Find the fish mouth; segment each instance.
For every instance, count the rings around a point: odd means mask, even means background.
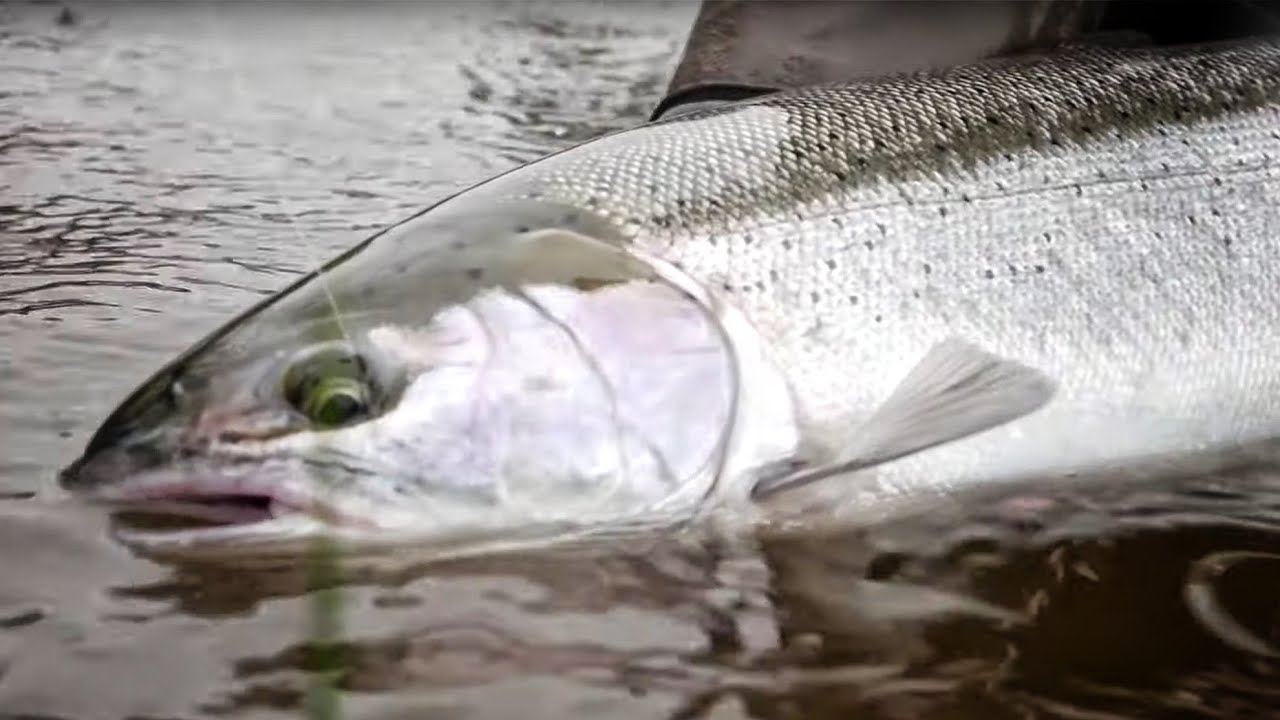
[[[443,534],[401,519],[376,517],[370,512],[360,515],[327,499],[318,483],[280,482],[284,469],[244,475],[180,468],[165,468],[134,473],[115,483],[86,484],[95,471],[84,472],[82,459],[61,473],[62,485],[85,501],[106,506],[111,514],[110,534],[112,539],[140,556],[162,562],[232,564],[238,567],[259,562],[290,564],[340,549],[344,561],[370,559],[411,549],[419,560],[448,557],[460,557],[515,548],[525,549],[593,535],[574,523],[553,523],[520,531],[494,532],[493,528],[459,529]]]
[[[219,553],[235,551],[297,548],[299,542],[324,534],[336,535],[363,534],[372,529],[367,521],[340,510],[319,491],[289,478],[285,467],[260,462],[214,462],[207,458],[178,461],[170,465],[141,469],[136,466],[136,459],[119,450],[105,450],[75,462],[60,474],[60,484],[77,497],[110,509],[112,537],[129,548],[151,555]]]
[[[143,488],[133,492],[119,490],[91,498],[96,502],[107,505],[116,517],[141,531],[149,529],[163,530],[251,526],[298,514],[312,514],[300,499],[276,492],[229,488],[222,482],[185,481]]]
[[[180,495],[168,500],[158,499],[120,503],[112,510],[125,523],[142,529],[151,528],[212,527],[230,525],[247,525],[265,521],[288,514],[292,510],[282,507],[273,497],[248,495],[185,495]]]

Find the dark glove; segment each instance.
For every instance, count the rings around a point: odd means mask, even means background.
[[[683,112],[706,103],[736,100],[786,88],[856,79],[863,76],[949,65],[1031,48],[1053,46],[1098,26],[1105,3],[1080,0],[1002,0],[976,3],[947,1],[866,0],[845,2],[801,0],[705,0],[695,21],[681,59],[665,97],[653,114],[655,118],[677,107]]]
[[[987,0],[979,3],[954,0],[865,0],[851,1],[775,0],[704,0],[666,95],[654,111],[652,118],[789,88],[976,61],[986,57],[1049,49],[1070,42],[1169,44],[1210,41],[1266,32],[1280,32],[1280,0]]]

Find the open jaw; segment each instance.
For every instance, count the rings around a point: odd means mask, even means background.
[[[315,553],[322,538],[340,549],[344,558],[379,556],[385,553],[411,552],[415,558],[450,557],[547,545],[610,534],[578,521],[547,520],[518,525],[507,522],[449,523],[427,522],[422,515],[330,494],[323,480],[293,477],[269,465],[230,475],[231,466],[219,469],[196,463],[134,473],[126,483],[98,485],[85,497],[112,510],[112,538],[138,554],[160,560],[224,562],[291,561]]]
[[[117,486],[99,488],[91,498],[112,508],[114,537],[127,546],[146,554],[187,556],[235,554],[246,551],[290,553],[305,549],[311,540],[321,535],[357,538],[378,530],[360,517],[337,512],[333,504],[325,502],[321,492],[307,492],[276,482],[272,478],[202,472],[185,475],[168,471],[155,471],[143,474]]]

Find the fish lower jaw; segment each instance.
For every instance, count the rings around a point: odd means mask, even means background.
[[[259,500],[265,507],[257,512],[228,515],[208,510],[229,502],[210,496],[206,499],[150,500],[115,504],[111,533],[113,539],[135,552],[148,557],[190,560],[231,558],[237,560],[256,557],[298,558],[314,549],[318,541],[327,540],[344,547],[379,543],[390,544],[406,533],[405,529],[376,526],[360,519],[331,518],[332,513],[315,511],[275,499]]]
[[[124,480],[80,489],[75,493],[88,501],[109,506],[113,515],[113,536],[124,545],[148,554],[197,548],[257,546],[325,534],[365,534],[376,529],[367,517],[358,516],[325,500],[323,493],[272,477],[271,472],[233,474],[202,467],[143,471]]]

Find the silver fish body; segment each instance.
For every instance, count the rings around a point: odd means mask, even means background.
[[[372,239],[202,344],[157,377],[216,367],[274,331],[331,305],[406,312],[406,296],[426,315],[477,285],[525,282],[559,255],[505,261],[509,236],[544,230],[588,238],[689,291],[722,322],[738,363],[735,413],[718,468],[659,505],[687,515],[711,497],[741,499],[762,474],[788,462],[818,467],[835,460],[919,360],[950,337],[1042,372],[1056,387],[1045,407],[993,428],[860,470],[839,487],[847,509],[872,513],[888,499],[1007,479],[1048,477],[1271,438],[1280,426],[1280,41],[1257,39],[1221,45],[1154,49],[1089,48],[769,96],[610,135],[535,162],[475,187]],[[139,412],[137,398],[104,426],[85,458],[121,442],[125,421]],[[256,314],[277,319],[253,326]]]
[[[1041,370],[1060,385],[1049,406],[1014,423],[869,470],[869,481],[841,488],[863,503],[882,495],[1018,476],[1050,474],[1270,437],[1280,431],[1280,186],[1280,49],[1273,40],[1195,49],[1088,50],[777,96],[719,112],[609,137],[526,168],[485,188],[494,195],[539,198],[592,209],[630,231],[630,242],[678,266],[743,310],[789,381],[805,443],[833,455],[919,358],[944,337],[957,336]]]

